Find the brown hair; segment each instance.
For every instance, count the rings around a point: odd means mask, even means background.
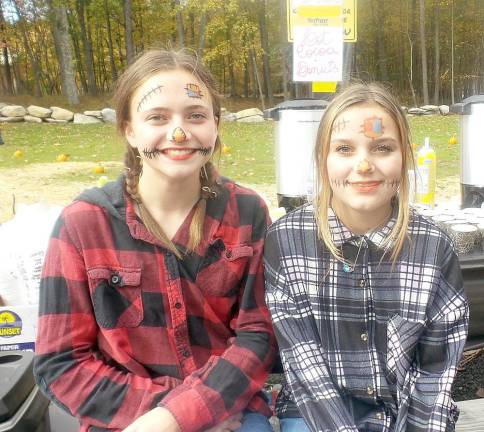
[[[198,58],[184,50],[176,51],[161,49],[152,49],[141,54],[125,71],[118,80],[114,94],[118,132],[124,137],[126,127],[130,119],[130,115],[132,98],[137,89],[150,77],[161,72],[175,70],[184,70],[190,73],[206,86],[211,98],[214,116],[218,125],[220,120],[221,100],[214,79],[208,70],[199,62]],[[171,251],[179,257],[182,256],[176,247],[163,231],[143,204],[138,189],[139,178],[142,172],[142,166],[138,150],[126,143],[125,164],[126,171],[125,178],[125,189],[127,193],[138,205],[140,216],[147,229]],[[194,252],[202,240],[203,226],[206,210],[206,200],[212,196],[215,183],[216,173],[211,160],[202,167],[200,177],[202,190],[201,198],[197,204],[189,232],[188,252]],[[214,154],[220,151],[221,143],[218,135],[215,142]]]
[[[341,260],[341,253],[333,242],[328,222],[328,210],[331,205],[332,192],[326,166],[331,138],[333,124],[337,116],[350,107],[357,104],[372,103],[377,104],[387,112],[395,122],[399,131],[402,156],[402,163],[401,180],[397,196],[398,208],[397,220],[384,244],[385,249],[392,248],[391,258],[394,263],[401,251],[406,238],[410,215],[409,201],[410,187],[408,169],[414,169],[415,165],[410,139],[410,130],[405,114],[396,100],[387,89],[377,83],[353,83],[341,91],[331,102],[326,109],[318,129],[317,140],[315,150],[315,157],[317,173],[317,183],[314,207],[316,221],[318,228],[318,234],[332,254]]]

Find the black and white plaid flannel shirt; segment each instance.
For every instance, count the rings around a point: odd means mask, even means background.
[[[382,228],[364,236],[353,235],[331,211],[329,221],[333,240],[348,262],[353,263],[358,257],[354,270],[344,272],[343,263],[330,254],[318,236],[312,205],[306,205],[280,219],[269,228],[265,246],[266,300],[272,316],[289,391],[283,391],[277,405],[278,414],[282,417],[295,414],[289,399],[293,400],[312,431],[338,432],[371,431],[453,431],[459,413],[451,398],[451,387],[466,338],[468,326],[468,307],[457,256],[448,237],[424,217],[413,211],[408,231],[409,237],[395,265],[383,252],[382,244],[394,225],[394,217]]]

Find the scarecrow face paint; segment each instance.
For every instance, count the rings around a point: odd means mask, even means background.
[[[332,133],[326,166],[332,192],[332,206],[338,216],[345,221],[349,221],[367,218],[380,224],[382,219],[389,214],[391,206],[391,199],[396,194],[401,177],[402,163],[402,156],[399,132],[396,124],[389,114],[377,104],[357,104],[347,109],[338,116],[333,123]]]
[[[198,183],[200,169],[209,159],[213,151],[218,132],[217,124],[208,90],[190,73],[183,70],[173,70],[159,73],[149,78],[137,89],[132,98],[130,113],[130,120],[126,128],[126,138],[131,146],[137,148],[143,161],[143,176],[155,174],[165,176],[173,180],[178,180],[189,177]]]

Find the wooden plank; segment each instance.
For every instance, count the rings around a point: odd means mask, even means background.
[[[477,399],[458,402],[456,403],[460,409],[460,413],[458,421],[456,427],[456,432],[484,432],[484,398],[480,398],[482,399]]]

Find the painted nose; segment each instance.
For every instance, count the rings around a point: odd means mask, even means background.
[[[169,134],[169,141],[179,144],[186,142],[189,138],[187,133],[184,129],[179,126],[176,126]]]
[[[371,163],[365,158],[360,161],[359,162],[356,167],[356,172],[364,174],[373,171],[373,167]]]

